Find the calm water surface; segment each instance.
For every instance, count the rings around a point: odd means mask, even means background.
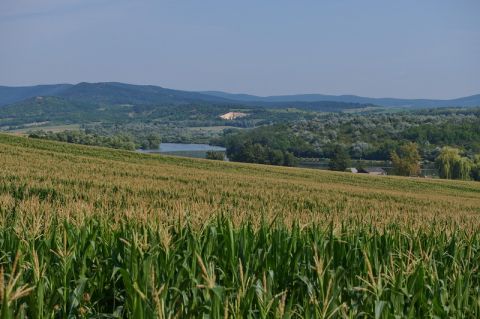
[[[158,149],[144,150],[140,150],[141,152],[146,153],[161,153],[184,152],[197,152],[218,151],[223,151],[227,150],[224,147],[214,146],[206,144],[194,144],[172,143],[161,143]]]

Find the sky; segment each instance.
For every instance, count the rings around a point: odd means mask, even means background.
[[[0,0],[0,85],[17,86],[42,84],[114,81],[138,84],[149,84],[184,90],[216,90],[263,95],[312,93],[333,94],[352,94],[374,97],[425,98],[447,99],[480,93],[480,0],[404,0],[400,1],[370,0],[244,0],[240,1],[216,0]]]

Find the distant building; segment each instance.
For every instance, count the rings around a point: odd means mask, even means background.
[[[362,173],[372,175],[387,175],[387,173],[383,168],[379,167],[370,167],[366,168],[360,168],[358,171],[358,173]]]

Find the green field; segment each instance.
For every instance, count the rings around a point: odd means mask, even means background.
[[[305,169],[231,163],[145,154],[0,135],[0,318],[55,318],[78,317],[113,318],[409,318],[480,318],[480,183],[393,177],[378,177]]]

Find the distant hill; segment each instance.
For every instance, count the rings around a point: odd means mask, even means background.
[[[0,86],[0,107],[25,100],[29,98],[40,96],[53,96],[86,103],[121,104],[173,104],[194,103],[200,101],[204,102],[240,105],[261,106],[272,108],[295,107],[314,110],[324,110],[325,105],[328,110],[336,109],[354,108],[360,105],[374,105],[386,107],[428,108],[441,107],[471,107],[480,106],[480,94],[448,100],[422,99],[374,98],[352,95],[337,95],[309,94],[269,96],[264,97],[246,94],[234,94],[218,91],[212,91],[196,92],[170,89],[151,85],[136,85],[114,82],[88,83],[83,82],[75,85],[69,84],[62,84],[15,87]],[[327,104],[323,102],[335,102],[339,104]],[[339,103],[346,103],[351,105],[343,105]]]
[[[195,92],[168,89],[157,86],[143,85],[135,85],[113,82],[90,83],[47,85],[28,87],[0,87],[0,127],[12,127],[23,124],[48,122],[63,123],[85,123],[103,121],[128,121],[139,120],[144,121],[156,119],[163,121],[199,121],[199,125],[204,125],[205,121],[218,120],[219,115],[236,110],[247,110],[260,112],[264,115],[256,120],[267,120],[271,118],[271,113],[266,113],[261,110],[279,108],[285,109],[294,108],[308,111],[337,112],[349,109],[360,109],[367,106],[355,103],[331,102],[327,101],[301,102],[282,102],[254,101],[248,102]]]
[[[197,121],[198,126],[205,125],[209,121],[215,121],[218,125],[219,115],[235,111],[252,113],[257,112],[256,120],[271,120],[273,116],[284,120],[293,118],[291,109],[295,110],[323,112],[340,112],[350,110],[370,110],[375,106],[392,107],[421,107],[480,106],[480,95],[450,100],[418,100],[369,98],[350,95],[339,96],[312,94],[262,97],[243,94],[232,94],[221,92],[195,92],[169,89],[157,86],[128,84],[113,82],[98,83],[60,84],[23,87],[0,87],[0,127],[13,127],[24,124],[49,122],[62,123],[81,123],[119,121],[130,122],[135,120],[142,121],[157,120],[170,123],[178,121]],[[289,112],[275,112],[278,108]],[[249,120],[255,119],[250,115]]]
[[[161,98],[158,103],[152,103],[153,99],[148,99],[142,104],[141,96],[132,95],[124,97],[107,94],[103,92],[93,95],[87,94],[83,97],[84,91],[68,91],[67,97],[47,96],[32,97],[0,108],[0,127],[10,127],[30,123],[60,123],[67,124],[76,123],[145,121],[158,120],[171,123],[188,120],[197,121],[207,121],[218,118],[219,115],[230,111],[231,104],[212,103],[199,100],[192,100],[192,103],[188,103],[186,98],[182,104],[179,99],[171,98]]]
[[[480,106],[480,94],[455,99],[445,100],[423,99],[408,99],[386,98],[373,98],[350,95],[334,95],[312,94],[290,95],[270,96],[264,97],[245,94],[234,94],[217,91],[204,91],[203,94],[220,97],[226,99],[249,103],[256,102],[278,103],[299,102],[315,102],[326,101],[346,103],[351,103],[368,104],[389,107],[413,107],[417,108],[450,107],[471,107]]]
[[[74,85],[68,84],[55,84],[53,85],[43,85],[20,87],[14,87],[0,86],[0,106],[11,104],[17,102],[30,98],[38,96],[55,96],[59,94]]]
[[[144,105],[149,104],[175,104],[190,103],[199,101],[215,103],[239,103],[234,101],[219,97],[200,93],[162,88],[158,86],[144,85],[136,85],[113,82],[104,82],[102,83],[80,83],[65,89],[55,95],[71,100],[80,100],[84,102],[111,104],[127,104],[127,103]]]
[[[263,107],[269,109],[284,109],[293,108],[302,110],[306,111],[323,112],[338,112],[350,110],[355,109],[363,109],[375,107],[379,108],[380,107],[372,104],[365,104],[350,102],[324,101],[313,101],[309,102],[301,101],[282,101],[276,102],[254,101],[250,102],[242,102],[246,104],[246,105]],[[242,103],[240,100],[236,103]]]
[[[63,98],[50,96],[44,97],[34,97],[18,102],[0,108],[0,126],[12,126],[27,123],[56,122],[67,123],[92,122],[100,120],[118,120],[127,116],[131,109],[117,107],[117,109],[106,112],[106,108],[101,108],[94,104],[90,103],[84,103],[76,101],[70,101]]]
[[[12,87],[0,86],[0,106],[2,106],[25,100],[29,98],[40,96],[51,96],[64,98],[69,100],[80,101],[87,103],[119,104],[120,103],[125,104],[129,103],[134,104],[185,103],[189,103],[199,101],[205,101],[215,103],[239,103],[237,102],[214,96],[195,92],[184,91],[168,89],[157,86],[143,85],[134,85],[114,82],[88,83],[83,82],[75,85],[68,84],[50,85],[44,85],[25,87]]]
[[[67,84],[34,86],[30,87],[0,87],[0,107],[18,103],[27,105],[29,99],[39,97],[53,97],[77,103],[97,105],[122,105],[126,104],[137,105],[176,105],[192,103],[207,103],[229,105],[272,108],[284,108],[293,107],[306,110],[321,111],[337,111],[362,107],[358,102],[345,102],[318,100],[312,99],[308,100],[282,99],[271,99],[245,95],[232,95],[231,97],[226,93],[212,94],[169,89],[157,86],[145,85],[136,85],[114,82],[88,83],[83,82],[75,85]]]

